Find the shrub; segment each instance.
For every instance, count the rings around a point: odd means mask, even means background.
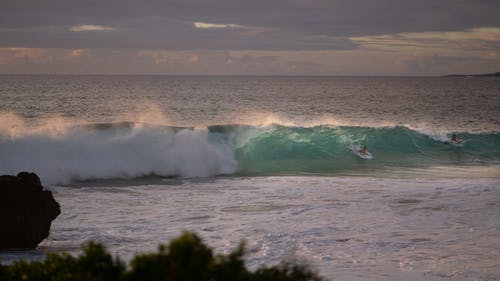
[[[156,253],[137,255],[132,261],[128,269],[118,258],[113,259],[103,245],[91,242],[83,246],[83,252],[79,257],[74,257],[67,254],[48,254],[45,260],[28,262],[24,261],[19,261],[7,266],[0,265],[0,280],[11,281],[25,280],[30,281],[147,281],[235,281],[239,280],[246,281],[290,281],[323,280],[306,266],[290,263],[282,263],[274,267],[260,268],[253,273],[245,267],[243,257],[245,253],[245,248],[243,243],[229,255],[214,255],[212,249],[206,246],[197,235],[185,231],[181,236],[171,241],[168,246],[160,245]]]

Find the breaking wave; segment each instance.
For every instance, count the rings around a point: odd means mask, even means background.
[[[0,174],[14,174],[22,170],[37,172],[45,183],[52,184],[61,184],[94,179],[128,179],[153,175],[163,177],[208,177],[233,174],[249,176],[289,174],[362,174],[368,171],[396,168],[421,168],[437,166],[484,166],[500,164],[500,134],[495,132],[477,134],[457,132],[464,141],[460,146],[447,144],[449,135],[422,132],[405,127],[385,127],[319,126],[309,127],[274,125],[265,126],[223,125],[200,128],[176,127],[125,122],[100,124],[68,125],[58,131],[38,130],[15,134],[4,128],[0,128]],[[371,160],[363,160],[354,155],[350,149],[351,145],[366,145],[375,158]]]

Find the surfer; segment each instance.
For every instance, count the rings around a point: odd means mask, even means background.
[[[365,144],[359,151],[358,149],[359,154],[364,155],[368,154],[367,153],[367,148]]]
[[[452,134],[451,140],[450,138],[451,143],[457,144],[461,144],[463,141],[462,139],[458,138],[456,134]]]
[[[373,157],[371,153],[367,150],[367,146],[365,145],[364,144],[361,148],[355,145],[352,145],[350,149],[354,154],[363,159],[373,159]]]

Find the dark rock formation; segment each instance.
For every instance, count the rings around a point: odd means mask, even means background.
[[[44,239],[48,237],[51,223],[60,213],[60,207],[53,197],[51,192],[43,189],[39,177],[34,173],[21,172],[16,176],[6,175],[0,176],[0,249],[15,248],[35,248]]]
[[[498,72],[493,73],[477,74],[454,74],[446,75],[443,77],[498,77],[496,78],[500,77],[500,71]]]

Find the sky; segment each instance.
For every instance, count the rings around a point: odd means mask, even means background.
[[[500,71],[500,1],[494,0],[216,0],[0,0],[0,74],[129,74],[228,75],[430,75],[485,73]]]

